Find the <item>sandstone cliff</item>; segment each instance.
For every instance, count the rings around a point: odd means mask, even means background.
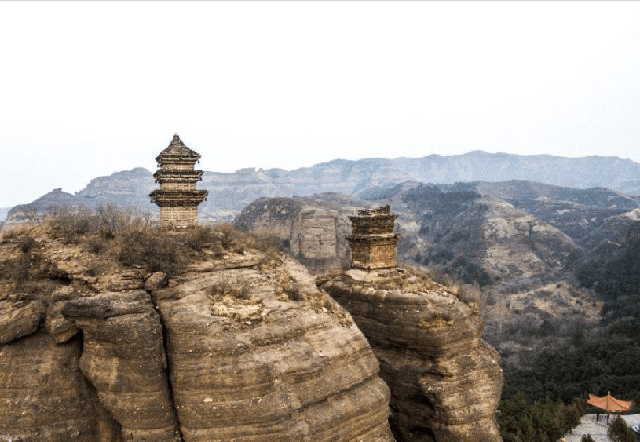
[[[501,441],[494,415],[501,395],[503,376],[498,353],[482,339],[483,322],[476,302],[431,281],[424,273],[410,272],[393,275],[379,275],[350,269],[345,275],[319,278],[320,286],[348,310],[369,341],[381,365],[381,376],[391,388],[392,426],[399,441],[454,442]]]
[[[292,254],[312,273],[321,273],[342,269],[349,266],[349,248],[345,237],[351,233],[351,223],[347,217],[356,214],[358,210],[369,205],[365,202],[352,199],[340,194],[323,194],[312,197],[280,198],[261,198],[248,205],[235,219],[234,224],[237,228],[257,234],[276,235]]]
[[[389,388],[378,376],[379,365],[368,343],[346,311],[316,287],[312,278],[299,264],[275,252],[253,250],[251,241],[229,230],[201,230],[175,235],[139,224],[142,220],[130,220],[105,234],[103,222],[90,217],[70,231],[49,221],[23,224],[3,232],[0,247],[0,440],[113,442],[120,441],[393,441],[388,422]],[[156,271],[156,265],[171,265],[172,275]]]

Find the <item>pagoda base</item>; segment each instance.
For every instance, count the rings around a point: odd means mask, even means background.
[[[351,235],[346,237],[349,242],[351,252],[350,257],[350,268],[355,269],[359,269],[368,271],[389,269],[393,269],[397,268],[397,248],[398,234],[392,234],[390,235],[377,235],[365,236]]]

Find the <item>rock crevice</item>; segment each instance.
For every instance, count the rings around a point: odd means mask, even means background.
[[[122,427],[122,435],[125,441],[181,441],[180,433],[165,372],[166,357],[162,340],[162,324],[147,292],[141,290],[121,293],[109,293],[75,299],[66,303],[63,312],[65,317],[74,321],[83,331],[84,342],[82,355],[79,362],[81,370],[97,391],[100,401]]]

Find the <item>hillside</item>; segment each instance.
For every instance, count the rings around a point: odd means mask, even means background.
[[[360,194],[362,206],[379,206],[389,204],[398,217],[396,227],[401,236],[397,252],[404,265],[422,265],[445,281],[478,285],[482,295],[486,322],[485,337],[501,352],[507,373],[526,368],[533,355],[571,343],[579,329],[590,328],[595,331],[600,328],[600,314],[604,299],[578,278],[580,271],[589,275],[589,268],[583,266],[595,255],[605,256],[599,250],[613,242],[621,244],[625,237],[633,237],[623,231],[637,219],[637,199],[604,189],[569,189],[529,182],[483,183],[460,183],[453,185],[429,185],[409,182],[393,186],[371,188]],[[306,198],[293,198],[265,199],[248,206],[236,220],[236,225],[248,230],[269,231],[274,212],[279,212],[278,225],[292,226],[296,217],[289,217],[278,208],[293,204],[299,212],[319,212]],[[359,201],[352,199],[343,206],[336,201],[332,206],[333,214],[323,213],[323,219],[334,215],[334,225],[345,225],[344,234],[349,232],[348,214]],[[293,241],[297,236],[295,230],[279,232],[282,239]],[[349,262],[346,253],[333,253],[344,267]]]
[[[595,232],[610,218],[633,210],[640,206],[640,196],[624,194],[609,189],[603,188],[576,189],[565,187],[560,187],[533,181],[509,181],[507,182],[479,182],[473,184],[479,193],[496,197],[511,203],[514,207],[522,209],[539,219],[559,228],[573,239],[578,240]]]

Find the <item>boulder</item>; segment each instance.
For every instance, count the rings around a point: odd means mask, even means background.
[[[12,299],[7,299],[0,302],[0,344],[4,344],[12,341],[18,338],[32,334],[37,330],[45,312],[45,307],[42,301],[27,301]]]

